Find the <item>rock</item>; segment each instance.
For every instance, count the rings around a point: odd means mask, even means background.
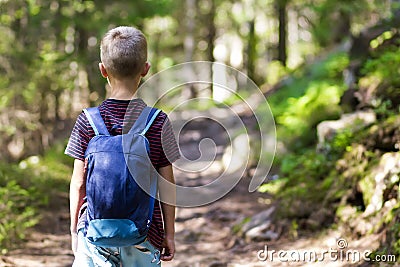
[[[377,212],[368,216],[364,212],[362,217],[355,214],[352,219],[347,222],[353,234],[358,234],[356,235],[363,236],[368,235],[372,233],[377,233],[382,231],[382,227],[385,227],[383,223],[382,218],[387,218],[388,214],[390,214],[397,205],[397,199],[392,199],[385,202],[384,206]]]
[[[356,215],[357,215],[357,208],[350,205],[344,205],[346,206],[341,206],[337,209],[336,213],[336,217],[342,222],[347,222],[353,220]]]
[[[363,141],[367,148],[371,150],[379,149],[380,150],[389,152],[390,151],[399,151],[400,147],[400,116],[396,116],[390,117],[384,121],[378,124],[373,125],[368,132],[369,137],[364,140]]]
[[[347,114],[343,114],[339,120],[324,121],[318,124],[317,128],[317,132],[319,144],[319,146],[323,145],[324,143],[333,139],[337,133],[345,129],[354,132],[374,123],[376,120],[376,114],[372,111],[356,111],[358,112]]]
[[[256,227],[266,222],[271,220],[272,216],[276,209],[274,206],[272,206],[266,210],[259,213],[253,216],[248,223],[244,224],[242,228],[242,232],[244,233],[255,227]]]
[[[261,239],[259,240],[277,240],[279,238],[280,234],[280,233],[275,232],[271,230],[268,230],[268,231],[261,235],[260,237]]]
[[[253,216],[249,222],[243,225],[242,231],[247,242],[253,241],[274,240],[278,239],[280,234],[275,232],[270,229],[272,225],[272,216],[275,211],[276,207],[270,207],[270,208]]]
[[[351,221],[349,223],[350,229],[352,229],[352,232],[360,236],[363,236],[372,233],[376,224],[378,224],[380,219],[382,218],[377,219],[377,217],[371,217],[367,219],[365,219],[360,217],[356,217]]]
[[[271,230],[268,230],[264,232],[261,227],[256,227],[247,232],[245,237],[247,242],[254,241],[267,241],[276,240],[279,238],[280,234]]]
[[[252,228],[249,230],[245,232],[245,237],[247,241],[254,240],[258,239],[258,237],[262,236],[270,227],[272,223],[271,220],[268,220],[263,223],[257,226]]]
[[[400,180],[399,176],[400,170],[400,152],[392,152],[383,154],[378,165],[372,170],[370,175],[368,175],[358,183],[363,194],[364,202],[366,204],[366,208],[364,214],[364,218],[380,210],[388,199],[384,197],[385,190],[390,189]]]

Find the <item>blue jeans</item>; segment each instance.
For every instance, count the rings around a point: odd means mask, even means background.
[[[77,251],[75,254],[75,259],[72,267],[118,267],[122,265],[124,267],[161,267],[160,256],[160,251],[155,248],[147,240],[140,244],[135,246],[112,248],[103,248],[97,247],[88,242],[84,236],[83,231],[78,231],[78,240]]]

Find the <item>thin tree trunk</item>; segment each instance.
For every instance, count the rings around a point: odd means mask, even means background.
[[[207,60],[211,62],[215,62],[214,54],[213,54],[215,46],[214,43],[216,36],[215,16],[216,12],[216,8],[215,4],[213,0],[206,0],[210,2],[210,10],[206,18],[207,18],[208,26],[207,45]],[[213,96],[213,85],[214,84],[210,83],[210,93],[211,99]],[[213,70],[211,66],[210,71],[210,76],[212,82],[213,76]]]
[[[185,62],[189,62],[193,61],[194,50],[195,46],[194,34],[195,24],[196,4],[196,0],[186,0],[186,35],[184,40],[184,44]],[[197,94],[195,87],[192,83],[187,85],[188,89],[183,92],[184,98],[188,99],[195,98]],[[189,81],[193,81],[195,73],[190,64],[185,66],[185,74]]]
[[[256,46],[255,25],[255,20],[253,19],[248,23],[249,27],[248,43],[247,50],[247,74],[249,78],[255,81],[256,80],[255,73],[256,50]]]
[[[279,33],[278,54],[278,60],[283,64],[281,65],[286,66],[287,60],[287,9],[286,11],[287,5],[287,0],[278,0],[277,2],[277,6],[279,25]]]
[[[346,11],[340,9],[339,14],[339,20],[334,31],[333,38],[333,42],[337,44],[341,43],[343,39],[348,37],[351,36],[350,27],[351,29],[351,20],[350,13]]]

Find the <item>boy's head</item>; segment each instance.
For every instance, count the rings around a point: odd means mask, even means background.
[[[101,60],[108,75],[109,75],[118,79],[135,77],[142,73],[148,67],[146,63],[147,61],[147,44],[146,39],[142,32],[134,27],[121,26],[111,30],[106,33],[101,42],[100,53]]]

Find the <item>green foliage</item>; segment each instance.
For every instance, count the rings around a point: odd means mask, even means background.
[[[277,124],[277,134],[278,140],[284,142],[288,148],[294,150],[314,143],[316,139],[315,125],[324,120],[338,118],[341,111],[339,105],[340,97],[345,89],[342,80],[342,71],[347,67],[349,60],[345,53],[334,53],[325,59],[315,63],[308,69],[303,71],[298,71],[293,74],[295,78],[274,94],[268,98],[268,102],[275,117]]]
[[[330,145],[330,149],[332,152],[332,154],[340,155],[345,151],[350,151],[351,149],[351,143],[353,142],[354,138],[354,133],[349,130],[345,129],[342,131],[337,133],[334,138],[331,142]]]
[[[289,237],[293,239],[294,240],[298,238],[298,234],[299,226],[297,221],[296,220],[292,220],[291,223],[289,230]]]
[[[382,17],[389,15],[384,1],[378,0],[360,0],[356,1],[338,0],[325,0],[321,1],[305,1],[307,7],[315,13],[316,18],[311,30],[313,36],[316,42],[323,47],[328,47],[333,44],[340,42],[351,34],[357,35],[365,26],[370,20],[371,14]]]
[[[25,189],[23,188],[14,181],[10,181],[4,186],[0,187],[0,198],[3,200],[0,204],[0,247],[5,248],[11,247],[16,240],[25,238],[25,233],[26,229],[35,225],[38,221],[37,212],[35,208],[31,206],[26,206],[27,203],[31,203],[30,191],[33,191],[33,188]]]
[[[281,189],[285,184],[287,181],[287,179],[282,178],[280,179],[274,180],[264,184],[259,187],[258,191],[262,193],[268,193],[272,195],[277,195]]]
[[[376,103],[376,108],[375,106],[374,110],[378,117],[382,119],[387,118],[389,118],[397,115],[400,111],[400,107],[397,108],[397,110],[394,106],[394,105],[390,99],[383,100],[381,99],[377,99],[375,103]]]
[[[282,134],[285,139],[290,136],[300,136],[303,132],[310,136],[310,131],[312,131],[319,122],[328,119],[337,118],[340,113],[340,107],[338,106],[343,88],[335,85],[320,81],[316,82],[312,81],[309,85],[304,95],[298,98],[289,98],[288,100],[289,106],[283,114],[277,118],[277,122],[285,128],[285,130]]]
[[[61,156],[64,144],[57,145],[43,157],[35,156],[30,157],[22,161],[18,164],[10,164],[0,163],[0,197],[2,201],[0,204],[0,247],[4,249],[0,253],[5,253],[9,249],[17,245],[20,240],[26,238],[26,230],[39,222],[40,218],[40,210],[46,208],[51,198],[56,197],[59,192],[68,192],[68,180],[70,176],[72,163],[71,159],[65,156]]]
[[[382,81],[386,81],[387,83],[400,84],[400,78],[398,74],[398,68],[400,64],[400,47],[394,46],[384,50],[382,53],[380,53],[374,57],[367,60],[362,70],[362,74],[370,76],[374,76],[378,77]]]
[[[398,45],[394,45],[383,49],[379,49],[374,52],[372,57],[367,60],[362,69],[361,72],[364,76],[360,81],[360,93],[366,97],[370,105],[372,105],[376,110],[378,116],[386,118],[399,112],[400,104],[400,77],[399,73],[400,65],[400,49]]]
[[[266,83],[272,85],[276,84],[277,83],[286,75],[287,75],[287,70],[282,64],[282,63],[276,60],[277,61],[274,61],[270,62],[266,71]]]
[[[305,218],[322,206],[327,195],[337,176],[335,168],[336,161],[346,150],[353,140],[353,135],[346,131],[340,133],[329,143],[330,153],[326,154],[318,152],[313,148],[307,148],[316,141],[316,125],[323,120],[338,118],[341,111],[339,104],[340,98],[345,88],[342,82],[342,73],[349,63],[349,59],[345,53],[335,53],[322,60],[313,64],[310,68],[302,71],[293,72],[294,79],[270,97],[268,101],[275,117],[277,122],[277,138],[289,149],[289,153],[278,156],[282,178],[262,186],[260,190],[274,194],[281,202],[278,214],[283,217],[296,218]]]
[[[354,133],[345,130],[340,132],[330,141],[326,144],[329,152],[325,151],[318,152],[315,148],[306,148],[286,154],[280,158],[280,172],[283,177],[259,187],[261,192],[267,192],[274,195],[280,202],[278,213],[281,217],[288,218],[301,219],[308,218],[312,213],[324,208],[328,208],[333,211],[337,207],[335,203],[339,202],[343,199],[346,204],[346,196],[357,186],[357,181],[361,180],[371,167],[375,165],[376,154],[369,151],[363,146],[356,143],[362,140],[359,135],[365,138],[365,134],[358,132]],[[368,128],[362,131],[368,133]]]
[[[176,2],[168,0],[158,1],[91,1],[38,0],[30,1],[14,0],[16,1],[0,1],[0,35],[8,38],[0,38],[0,72],[4,73],[0,78],[0,146],[5,147],[13,143],[27,144],[21,153],[14,153],[7,148],[0,156],[0,160],[13,161],[20,160],[29,155],[43,153],[53,141],[54,126],[62,119],[66,119],[76,115],[77,106],[92,104],[105,97],[104,80],[99,73],[98,69],[100,37],[111,27],[118,25],[135,25],[142,29],[145,17],[170,14],[174,9]],[[20,123],[9,123],[16,121]]]
[[[340,226],[353,231],[358,221],[373,219],[363,217],[365,209],[376,190],[375,176],[370,176],[375,172],[382,153],[389,151],[398,151],[398,133],[394,118],[398,115],[400,103],[400,82],[399,78],[400,54],[397,30],[394,28],[371,41],[370,57],[362,67],[361,73],[356,73],[359,90],[357,96],[363,106],[372,107],[378,118],[376,125],[354,132],[346,129],[336,134],[334,138],[323,147],[316,149],[313,145],[316,141],[316,126],[320,121],[338,118],[341,112],[339,100],[346,87],[343,83],[342,72],[349,64],[349,57],[344,53],[334,53],[311,66],[293,72],[282,88],[269,97],[268,101],[276,119],[278,140],[287,148],[284,155],[277,155],[281,178],[261,186],[260,191],[275,195],[279,202],[277,213],[280,219],[287,219],[293,223],[287,227],[297,234],[297,229],[306,227],[316,229],[328,226],[330,221],[324,225],[313,222],[316,216],[328,214],[331,223],[336,221]],[[376,8],[383,5],[385,1],[337,1],[324,0],[311,2],[316,6],[310,7],[316,14],[320,23],[313,25],[313,36],[321,46],[329,46],[346,38],[348,28],[355,36],[363,29],[373,9],[382,16],[389,15],[390,11],[385,12]],[[394,209],[388,205],[374,219],[376,225],[363,234],[380,231],[385,227],[388,232],[382,246],[375,254],[400,254],[399,229],[398,179],[393,181],[393,188],[387,188],[381,197],[385,199],[389,194],[393,204],[393,194],[398,197]],[[337,27],[332,30],[332,23],[336,23]]]
[[[309,216],[312,211],[317,211],[312,209],[318,207],[323,201],[332,183],[331,176],[328,171],[333,167],[334,161],[330,160],[326,155],[318,153],[312,149],[308,149],[298,153],[292,153],[284,157],[281,163],[281,170],[282,178],[264,185],[260,189],[265,190],[271,193],[275,193],[276,198],[280,200],[278,214],[283,217],[288,218],[303,218]]]
[[[11,247],[18,239],[23,239],[25,236],[25,230],[30,227],[36,224],[38,220],[37,206],[39,202],[31,195],[36,195],[36,187],[27,181],[28,174],[21,170],[15,165],[0,164],[0,197],[2,201],[0,205],[0,247],[5,248],[5,249],[2,253],[6,252],[6,249]]]

